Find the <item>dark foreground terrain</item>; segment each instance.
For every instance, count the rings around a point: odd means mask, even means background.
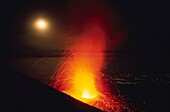
[[[99,112],[101,111],[97,109],[86,104],[80,102],[72,98],[67,95],[53,89],[39,82],[20,73],[5,67],[1,67],[1,104],[2,110],[5,109],[5,111],[22,112],[52,112],[50,111],[57,112]],[[170,84],[168,83],[163,83],[153,82],[149,80],[146,80],[142,82],[137,84],[118,84],[118,87],[122,96],[125,98],[131,109],[135,112],[168,112],[170,111],[169,104],[170,96],[169,98],[170,92]]]
[[[4,67],[1,67],[1,107],[2,107],[0,111],[9,112],[58,112],[100,112],[102,111],[98,109],[90,106],[74,99],[65,94],[53,89],[48,86],[43,84],[20,73]]]

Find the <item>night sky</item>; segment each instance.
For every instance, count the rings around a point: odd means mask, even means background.
[[[91,9],[96,9],[98,5],[94,2],[90,2],[94,0],[58,0],[53,1],[45,0],[26,0],[18,1],[10,0],[0,1],[0,61],[3,67],[0,67],[0,69],[6,68],[0,72],[2,88],[2,104],[7,103],[4,107],[11,107],[6,109],[12,109],[12,111],[23,109],[23,111],[30,111],[29,109],[35,110],[35,107],[43,111],[47,111],[60,108],[65,109],[66,105],[71,106],[61,98],[59,101],[60,95],[56,94],[56,91],[51,92],[50,88],[37,84],[37,80],[43,83],[47,84],[51,81],[51,77],[54,73],[56,69],[56,65],[60,63],[63,51],[67,50],[69,45],[74,43],[77,38],[73,38],[75,34],[82,34],[81,30],[83,26],[83,22],[86,18],[87,12],[92,14]],[[109,23],[110,33],[107,38],[106,61],[102,72],[108,76],[118,77],[117,84],[121,94],[126,100],[129,105],[138,111],[145,111],[145,110],[153,112],[158,111],[166,111],[169,107],[169,93],[170,55],[170,50],[169,19],[170,21],[169,12],[170,12],[169,3],[164,0],[114,0],[95,0],[100,2],[105,7],[103,11],[108,15],[107,22]],[[44,18],[48,20],[50,28],[47,32],[42,32],[33,28],[33,22],[39,18]],[[156,76],[163,76],[162,80],[158,81]],[[23,75],[31,76],[29,77],[36,79],[36,83],[35,81]],[[131,84],[122,84],[125,82],[123,81],[132,82]],[[136,79],[137,84],[133,84],[133,79]],[[58,101],[62,106],[56,106]],[[127,73],[133,76],[132,77],[128,77]],[[75,107],[74,101],[72,106]],[[118,40],[122,40],[119,43]],[[146,77],[142,77],[144,74]],[[80,6],[76,4],[81,4]]]
[[[169,28],[168,24],[169,20],[169,7],[167,2],[161,1],[149,0],[139,1],[131,0],[133,1],[121,0],[104,0],[106,6],[108,6],[110,11],[112,15],[117,15],[116,18],[120,21],[119,25],[125,28],[128,33],[124,40],[114,52],[114,54],[123,56],[130,57],[130,62],[128,65],[125,61],[121,66],[132,66],[134,67],[125,69],[125,72],[134,71],[138,72],[151,73],[169,73],[170,69],[168,68],[170,67],[169,60],[170,54],[169,47],[170,49],[169,38]],[[57,0],[52,2],[43,0],[37,1],[27,1],[1,1],[0,6],[0,15],[1,13],[0,22],[0,40],[1,60],[5,57],[15,56],[18,52],[22,53],[31,52],[31,53],[43,51],[49,52],[64,50],[65,46],[69,34],[67,33],[69,21],[68,17],[69,13],[68,13],[70,1],[62,0]],[[39,39],[36,38],[37,35],[34,35],[28,26],[32,18],[37,18],[35,17],[41,16],[51,20],[53,29],[51,35],[45,35],[45,38]],[[112,65],[112,63],[109,64]]]

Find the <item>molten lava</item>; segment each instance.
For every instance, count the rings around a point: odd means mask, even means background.
[[[73,97],[81,101],[89,104],[105,111],[111,111],[115,109],[117,109],[119,112],[121,107],[122,108],[120,103],[116,97],[112,96],[110,92],[108,87],[103,84],[108,82],[104,82],[103,78],[104,78],[102,73],[101,73],[104,63],[104,61],[105,39],[106,35],[104,31],[100,25],[100,22],[95,23],[94,21],[90,26],[88,31],[84,31],[84,33],[74,45],[70,47],[71,51],[71,55],[70,56],[63,59],[62,63],[59,67],[54,75],[54,82],[50,84],[52,87]]]
[[[110,25],[110,21],[105,18],[107,18],[106,14],[101,5],[97,4],[98,0],[88,0],[71,0],[72,2],[75,1],[73,6],[71,8],[71,31],[69,32],[76,34],[75,38],[76,42],[75,41],[73,45],[69,46],[69,55],[62,60],[59,66],[53,76],[53,80],[51,84],[52,87],[73,97],[92,106],[96,107],[102,110],[109,112],[119,112],[126,107],[122,104],[122,100],[119,93],[113,95],[108,85],[108,81],[106,79],[106,75],[101,71],[105,65],[105,60],[104,53],[106,49],[106,42],[109,36],[111,36],[107,33],[111,30],[108,26]],[[116,46],[121,39],[121,36],[116,36],[114,39],[114,46]],[[115,88],[112,88],[113,91],[118,91],[116,85]],[[88,3],[92,2],[91,5]],[[115,30],[115,35],[117,35]]]
[[[62,86],[61,88],[60,86],[60,91],[63,91],[80,100],[85,101],[87,100],[85,99],[92,99],[96,98],[99,94],[99,91],[97,87],[97,78],[100,79],[100,77],[96,75],[99,74],[100,71],[103,64],[104,58],[103,53],[102,53],[104,49],[104,39],[103,41],[104,34],[102,30],[97,26],[95,26],[90,32],[86,32],[78,42],[73,46],[72,47],[73,54],[71,54],[75,56],[72,56],[66,59],[62,67],[58,73],[58,74],[57,78],[62,77],[67,79]],[[97,55],[92,55],[95,53],[97,53]],[[69,85],[69,87],[66,86]]]

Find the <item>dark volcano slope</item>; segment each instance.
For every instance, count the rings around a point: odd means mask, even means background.
[[[2,109],[4,110],[0,110],[0,111],[4,111],[23,112],[72,112],[100,112],[102,111],[98,109],[83,103],[73,98],[54,89],[48,86],[28,77],[25,75],[10,69],[6,67],[1,67],[1,73],[0,71],[1,79],[0,77],[1,83],[1,101],[0,99]]]

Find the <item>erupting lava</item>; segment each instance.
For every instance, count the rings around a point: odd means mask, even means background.
[[[72,52],[71,56],[66,59],[56,75],[56,80],[58,80],[62,83],[60,87],[59,90],[64,92],[82,101],[86,102],[99,96],[100,92],[99,91],[100,88],[97,86],[99,82],[100,78],[99,74],[103,64],[104,60],[103,52],[104,50],[105,42],[103,38],[105,35],[101,28],[97,25],[93,24],[93,25],[89,31],[85,32],[80,40],[71,48]],[[56,81],[54,86],[58,85]],[[66,80],[63,82],[61,82],[61,80]]]
[[[104,53],[106,49],[106,41],[108,37],[108,22],[106,18],[106,14],[99,4],[96,5],[94,9],[94,5],[98,0],[90,0],[89,2],[85,1],[81,4],[81,1],[75,0],[76,1],[72,8],[73,9],[71,13],[72,17],[72,22],[71,32],[76,33],[76,42],[71,46],[69,46],[69,55],[63,59],[53,76],[53,80],[50,85],[54,88],[71,96],[81,101],[98,108],[105,111],[110,112],[118,112],[127,107],[121,102],[123,101],[118,93],[117,95],[113,95],[107,84],[106,77],[102,72],[104,65],[105,60]],[[114,42],[117,44],[122,38],[116,38]],[[111,90],[118,91],[116,86]],[[85,7],[88,3],[88,9]],[[92,2],[90,7],[89,3]],[[86,5],[82,4],[86,3]]]
[[[101,71],[104,64],[104,59],[105,41],[105,37],[106,35],[104,31],[100,25],[100,22],[95,22],[97,23],[92,22],[90,26],[88,31],[85,31],[81,38],[72,46],[71,47],[71,55],[63,60],[63,61],[60,67],[59,67],[54,75],[54,80],[51,84],[52,87],[69,95],[81,101],[89,104],[100,109],[107,111],[120,111],[122,105],[120,103],[116,97],[111,95],[111,94],[108,87],[103,83],[108,83],[103,80],[104,77]]]

